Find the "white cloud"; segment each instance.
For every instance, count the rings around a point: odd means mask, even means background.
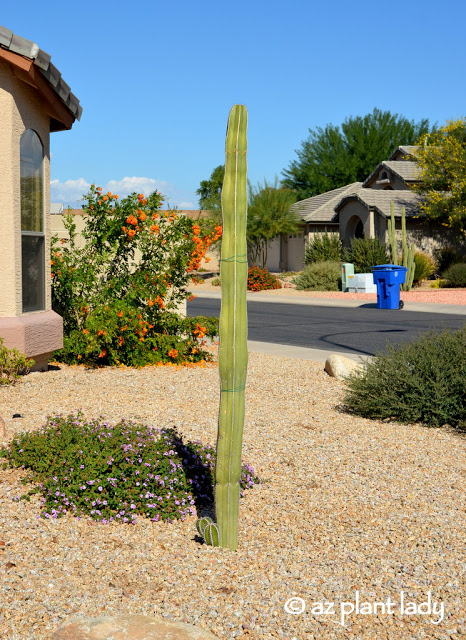
[[[61,182],[56,179],[51,181],[51,202],[63,202],[68,206],[69,203],[75,203],[83,198],[81,197],[89,190],[90,184],[83,178],[79,178],[75,180],[68,180]]]
[[[191,202],[186,202],[182,201],[177,204],[178,209],[183,210],[183,209],[188,210],[192,210],[198,208]]]
[[[104,192],[109,191],[118,195],[120,199],[125,197],[132,193],[142,193],[146,196],[156,190],[165,196],[164,206],[176,207],[180,209],[195,209],[192,198],[192,194],[184,192],[168,182],[147,177],[127,176],[119,180],[110,180],[105,184],[95,184],[102,187]],[[51,180],[51,202],[63,202],[66,207],[77,208],[81,206],[84,194],[88,192],[91,183],[82,177],[77,179],[61,182],[57,179]]]
[[[156,190],[162,193],[165,193],[174,188],[167,182],[146,177],[125,177],[120,180],[109,180],[103,189],[118,194],[120,198],[128,195],[133,192],[142,193],[146,196]]]

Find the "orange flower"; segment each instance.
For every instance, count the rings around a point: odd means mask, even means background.
[[[136,225],[137,223],[137,219],[134,215],[130,215],[126,220],[127,223],[132,225]]]
[[[102,197],[103,201],[107,201],[108,199],[108,195],[107,197],[106,195]]]
[[[131,228],[128,232],[128,236],[132,237],[136,234],[136,230],[132,229]]]
[[[108,192],[107,195],[108,197],[112,197],[112,193],[110,192]]]
[[[152,219],[154,220],[158,218],[159,218],[159,214],[157,213],[153,213],[152,215]]]
[[[89,331],[87,329],[83,329],[82,332],[84,334],[89,334]]]
[[[127,227],[123,226],[122,229],[122,230],[125,234],[127,231]]]
[[[115,200],[118,199],[119,196],[115,194],[114,193],[113,197]]]
[[[123,317],[123,312],[121,311],[117,314],[119,316],[117,317],[121,317],[119,318]]]
[[[97,189],[96,190],[100,192],[101,190],[102,192],[102,187],[97,187]]]
[[[82,357],[79,353],[77,356],[77,359],[81,359]]]
[[[151,233],[153,233],[158,234],[159,230],[160,229],[158,225],[151,225],[150,229]]]
[[[168,352],[168,356],[174,358],[176,358],[178,355],[178,351],[176,349],[172,349]]]
[[[104,348],[99,355],[99,356],[97,357],[102,358],[106,355],[106,351]]]
[[[198,236],[200,232],[200,226],[196,224],[194,224],[193,227],[193,232],[195,236]]]
[[[147,217],[145,212],[141,212],[139,216],[140,221],[145,221],[146,217]]]

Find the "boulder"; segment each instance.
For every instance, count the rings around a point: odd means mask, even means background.
[[[137,614],[112,617],[106,616],[94,618],[83,616],[77,616],[64,623],[52,636],[52,640],[217,640],[213,634],[204,630],[181,622],[167,621],[163,619]]]
[[[362,365],[358,362],[340,355],[333,354],[326,360],[324,369],[329,375],[338,379],[339,380],[344,380],[348,376],[356,369],[360,369]]]

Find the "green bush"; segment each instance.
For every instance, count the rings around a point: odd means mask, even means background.
[[[466,287],[466,263],[458,263],[452,265],[443,275],[445,280],[447,281],[446,286],[451,287]]]
[[[414,254],[415,270],[414,272],[413,283],[418,283],[427,278],[435,273],[437,266],[436,262],[430,255],[420,251],[416,251]]]
[[[211,282],[212,286],[221,286],[221,281],[220,277],[214,277]]]
[[[211,354],[204,347],[203,336],[214,337],[216,321],[206,323],[201,318],[196,322],[204,327],[203,331],[177,314],[177,308],[191,295],[187,289],[210,246],[220,238],[223,229],[218,225],[207,235],[202,238],[200,225],[176,212],[159,211],[163,198],[157,191],[147,197],[134,193],[120,200],[116,194],[103,194],[101,188],[93,184],[83,200],[84,226],[82,233],[85,243],[82,247],[77,244],[76,225],[72,216],[64,216],[64,224],[69,234],[69,241],[52,238],[52,306],[64,319],[64,349],[55,354],[56,359],[70,363],[79,362],[92,366],[114,364],[141,366],[146,364],[194,362],[211,359]]]
[[[0,336],[0,385],[15,384],[21,374],[27,374],[31,368],[36,363],[31,359],[27,359],[26,356],[14,348],[9,349],[4,346],[4,340]]]
[[[340,262],[342,255],[342,244],[338,234],[330,234],[326,231],[322,233],[315,234],[311,241],[307,244],[305,252],[304,263],[305,265],[319,262],[329,261]]]
[[[387,248],[378,238],[353,238],[349,249],[344,249],[344,262],[346,262],[354,264],[355,273],[370,273],[373,266],[389,263],[389,258]]]
[[[435,260],[437,264],[438,272],[442,274],[451,266],[454,264],[461,263],[465,261],[466,255],[465,251],[461,251],[458,247],[447,245],[447,246],[434,250],[433,254]]]
[[[86,421],[79,415],[50,417],[42,429],[36,432],[19,434],[0,454],[7,462],[2,466],[19,467],[29,472],[22,482],[26,485],[33,482],[36,486],[20,497],[27,500],[36,493],[42,496],[42,515],[46,518],[57,518],[68,512],[76,516],[88,516],[103,523],[115,521],[134,523],[138,515],[154,520],[173,521],[195,513],[193,508],[211,504],[213,500],[212,480],[216,454],[215,448],[196,442],[184,442],[175,429],[158,430],[124,421],[114,426],[97,420]],[[259,482],[250,465],[242,465],[241,487],[243,491]]]
[[[248,269],[247,289],[250,291],[257,291],[273,289],[281,289],[281,284],[275,275],[271,274],[266,268],[262,268],[255,266]]]
[[[347,379],[348,389],[345,400],[346,404],[351,411],[365,417],[380,419],[391,419],[409,423],[421,422],[429,426],[440,426],[448,424],[456,428],[466,428],[466,405],[464,401],[466,392],[466,326],[454,332],[448,330],[427,332],[411,343],[396,346],[388,345],[385,354],[379,354],[363,369],[354,373]]]
[[[304,290],[329,291],[337,291],[341,290],[341,266],[340,262],[320,262],[311,264],[305,267],[299,276],[294,279],[297,289]]]

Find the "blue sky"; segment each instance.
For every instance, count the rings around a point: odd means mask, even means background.
[[[235,2],[179,0],[175,2],[84,0],[74,4],[53,0],[43,3],[25,0],[5,3],[0,14],[0,24],[33,41],[48,53],[83,106],[83,117],[69,132],[52,133],[52,200],[74,205],[92,182],[121,195],[157,189],[168,196],[171,207],[198,208],[196,189],[224,159],[224,139],[228,112],[234,103],[246,104],[249,114],[248,178],[254,183],[279,176],[292,160],[310,128],[341,123],[349,115],[365,115],[376,107],[417,120],[425,117],[440,124],[451,118],[466,115],[466,48],[464,44],[465,0],[422,1],[418,0],[363,1],[239,0]]]

